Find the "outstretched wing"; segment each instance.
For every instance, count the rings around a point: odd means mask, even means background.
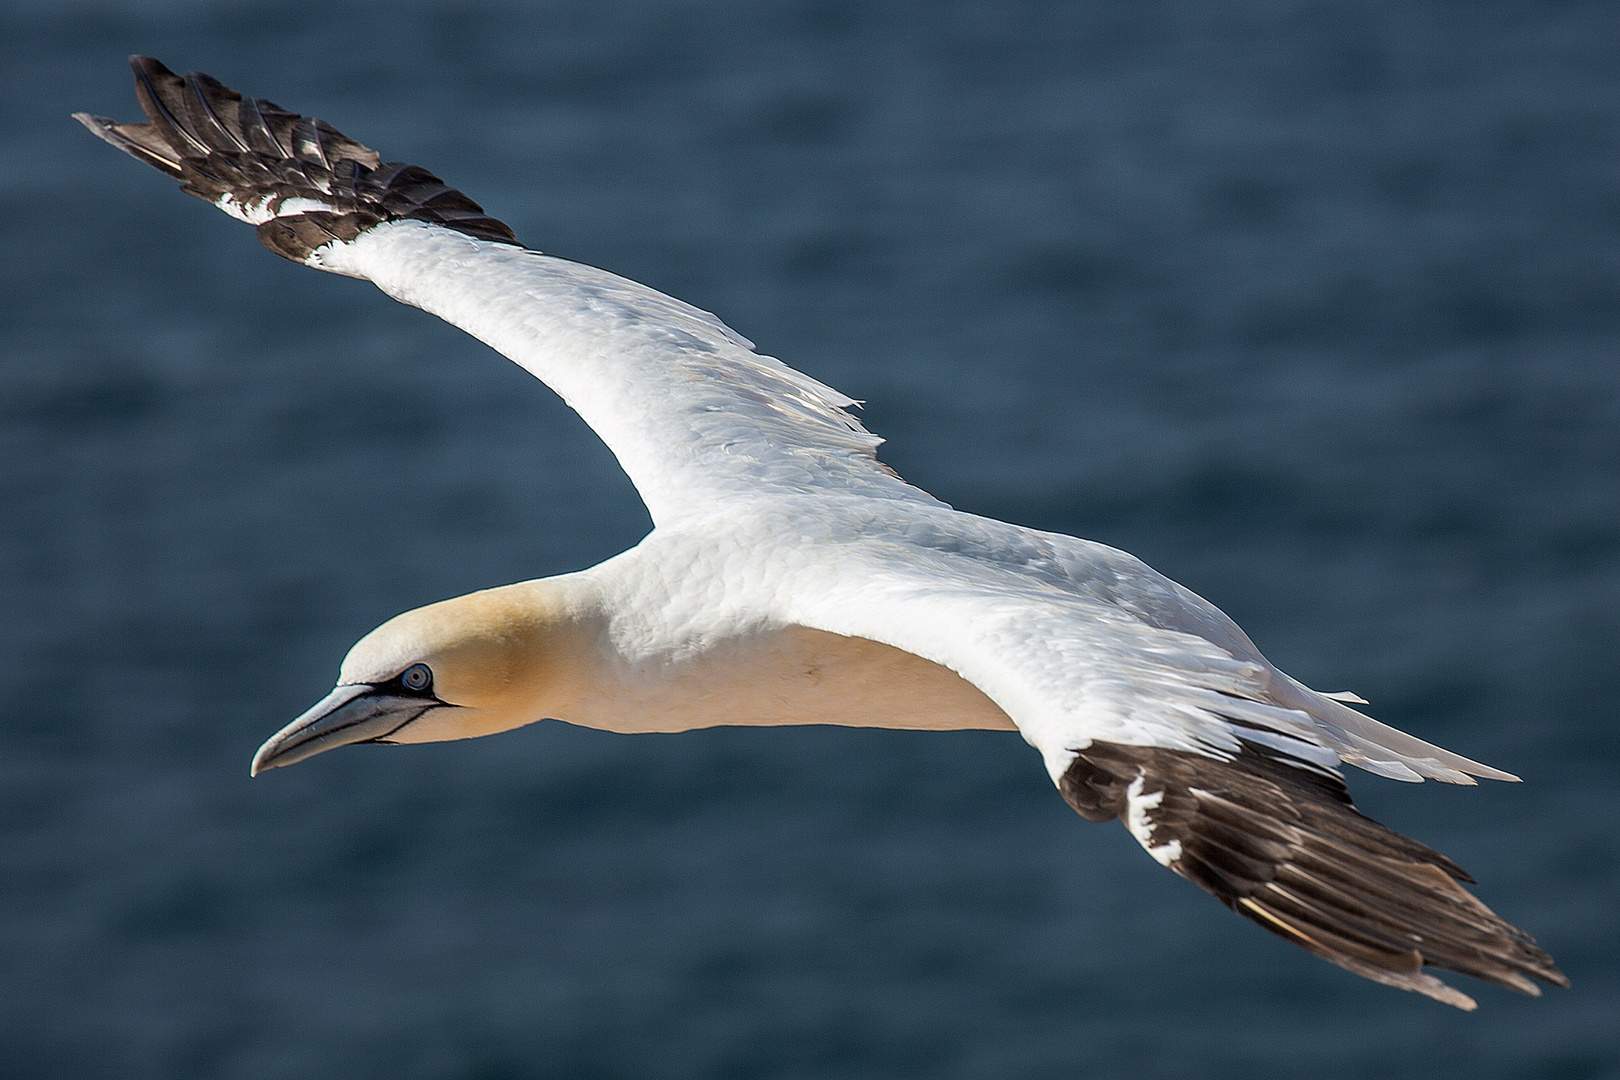
[[[1354,809],[1337,766],[1345,760],[1394,778],[1472,783],[1471,776],[1513,777],[1380,724],[1296,683],[1271,666],[1219,610],[1121,551],[942,509],[895,513],[881,504],[841,505],[822,505],[815,543],[780,560],[786,570],[764,582],[791,623],[882,642],[955,670],[999,705],[1042,756],[1058,789],[1074,809],[1092,821],[1120,820],[1152,858],[1274,934],[1359,975],[1471,1009],[1473,1000],[1424,971],[1425,966],[1457,971],[1526,993],[1538,993],[1533,978],[1568,985],[1548,955],[1458,884],[1471,879],[1447,858],[1366,818]],[[806,523],[812,509],[761,508]],[[765,536],[792,531],[767,517],[757,525]]]
[[[203,74],[175,75],[153,58],[137,56],[131,59],[146,123],[127,124],[76,113],[91,132],[181,181],[183,189],[258,227],[261,242],[279,254],[317,268],[371,280],[392,297],[437,315],[490,345],[544,381],[584,418],[614,452],[660,526],[729,499],[754,499],[763,491],[857,491],[874,498],[933,503],[876,460],[879,443],[847,410],[855,401],[765,355],[710,314],[610,272],[525,249],[504,224],[488,216],[478,204],[417,166],[381,162],[378,154],[325,124],[241,95]]]

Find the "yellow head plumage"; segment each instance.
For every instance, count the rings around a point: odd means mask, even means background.
[[[333,693],[265,743],[254,759],[254,772],[291,763],[343,744],[366,741],[409,743],[468,738],[495,733],[556,715],[577,693],[602,624],[582,590],[569,587],[568,579],[545,579],[491,589],[425,606],[394,617],[363,637],[346,655]]]

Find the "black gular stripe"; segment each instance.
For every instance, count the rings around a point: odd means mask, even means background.
[[[1152,827],[1150,844],[1162,857],[1177,852],[1169,867],[1245,917],[1314,954],[1362,976],[1470,1008],[1471,1000],[1422,971],[1425,966],[1459,972],[1525,993],[1540,993],[1532,978],[1567,987],[1568,980],[1527,934],[1498,917],[1459,883],[1473,880],[1448,858],[1358,813],[1338,775],[1264,746],[1247,743],[1229,761],[1182,750],[1095,742],[1078,753],[1058,785],[1067,802],[1087,820],[1131,819],[1131,786],[1140,779],[1139,820]]]
[[[291,198],[315,199],[332,206],[333,210],[270,220],[257,227],[261,242],[278,254],[302,263],[313,250],[334,240],[346,241],[383,221],[418,220],[437,224],[477,238],[516,245],[516,236],[508,226],[484,213],[482,206],[419,166],[381,162],[378,154],[319,120],[299,116],[263,99],[247,98],[200,72],[180,77],[149,56],[132,57],[138,98],[148,122],[122,124],[103,118],[80,115],[81,121],[102,138],[142,161],[180,179],[185,191],[214,204],[228,193],[237,204],[255,205],[268,198],[272,208]]]

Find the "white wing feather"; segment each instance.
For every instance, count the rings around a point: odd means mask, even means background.
[[[1095,740],[1189,750],[1224,758],[1237,752],[1240,739],[1276,748],[1306,764],[1329,769],[1342,760],[1391,778],[1472,784],[1471,775],[1514,780],[1510,775],[1387,727],[1303,686],[1271,666],[1236,625],[1216,607],[1122,551],[1063,535],[1044,533],[951,510],[907,508],[854,499],[818,500],[816,507],[791,497],[756,510],[757,543],[799,534],[809,538],[767,583],[785,622],[883,642],[949,667],[974,684],[1001,707],[1043,756],[1055,782],[1079,750]]]
[[[433,313],[487,343],[545,382],[582,416],[614,452],[660,527],[691,514],[712,512],[718,502],[754,499],[762,489],[781,491],[857,491],[867,497],[927,504],[936,501],[902,481],[876,460],[877,439],[846,411],[855,401],[765,355],[709,313],[607,271],[508,245],[478,240],[429,223],[402,221],[378,225],[346,244],[332,244],[311,256],[311,265],[371,280],[390,296]]]

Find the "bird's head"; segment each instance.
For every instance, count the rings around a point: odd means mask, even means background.
[[[251,774],[288,765],[340,746],[361,742],[408,743],[462,739],[497,733],[545,718],[569,698],[594,637],[597,622],[555,578],[488,590],[418,608],[389,620],[362,638],[344,658],[336,688],[322,700],[264,743],[253,758]]]

